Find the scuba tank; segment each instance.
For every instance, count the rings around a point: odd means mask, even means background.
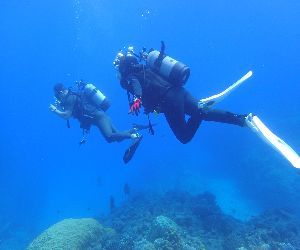
[[[169,82],[176,86],[181,86],[185,84],[188,79],[190,74],[190,70],[189,67],[165,54],[164,53],[165,46],[163,42],[162,41],[162,46],[161,51],[154,50],[149,53],[147,57],[147,64],[150,68],[152,70],[157,73],[163,77]]]
[[[105,111],[110,107],[110,103],[105,95],[96,87],[91,83],[85,83],[82,81],[76,84],[78,84],[78,88],[80,89],[83,94],[84,99],[89,103],[94,106],[100,108],[104,111]]]

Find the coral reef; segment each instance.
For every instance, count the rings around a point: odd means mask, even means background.
[[[174,191],[163,194],[144,194],[136,195],[108,216],[101,219],[103,224],[115,229],[118,235],[115,239],[114,249],[151,250],[192,250],[196,249],[231,250],[237,249],[242,250],[255,250],[259,249],[264,250],[268,249],[289,250],[300,249],[300,224],[298,219],[287,212],[282,210],[268,211],[246,222],[239,221],[230,216],[224,214],[216,203],[215,197],[209,193],[205,193],[194,196],[187,193]]]
[[[300,232],[300,223],[299,219],[293,216],[286,211],[278,210],[271,211],[267,211],[259,216],[252,219],[246,223],[245,223],[243,227],[233,231],[226,239],[224,242],[224,250],[235,249],[232,247],[240,246],[245,248],[244,249],[252,250],[261,249],[270,249],[287,250],[300,249],[300,238],[299,240]]]
[[[149,240],[153,242],[155,246],[158,246],[155,248],[161,249],[159,248],[166,249],[171,249],[172,246],[177,249],[183,248],[182,247],[182,242],[177,224],[170,219],[164,216],[159,216],[154,219],[154,220],[150,228],[148,235]]]
[[[38,249],[63,249],[118,250],[233,250],[293,250],[300,249],[300,223],[299,219],[287,211],[279,210],[267,211],[259,216],[253,218],[245,223],[223,213],[217,204],[214,196],[208,192],[194,196],[184,192],[175,191],[164,194],[141,194],[133,196],[120,206],[113,209],[112,213],[100,219],[102,225],[94,219],[70,219],[59,222],[47,230],[31,243],[27,250]]]
[[[147,247],[157,249],[205,249],[204,244],[211,247],[211,249],[221,249],[222,242],[216,239],[215,235],[227,235],[231,232],[233,227],[240,222],[231,217],[224,215],[216,204],[215,197],[209,193],[193,196],[183,192],[169,192],[163,195],[151,194],[145,195],[141,194],[134,197],[120,208],[116,209],[111,215],[103,219],[103,223],[113,228],[121,235],[126,235],[134,241],[132,245],[136,247],[136,245],[147,245]],[[125,249],[120,246],[119,249]]]
[[[65,249],[88,250],[86,249],[94,250],[103,249],[102,244],[106,242],[109,239],[114,237],[114,231],[110,229],[106,229],[101,226],[95,219],[87,218],[82,219],[66,219],[62,221],[55,224],[45,231],[34,240],[29,246],[26,250],[38,250],[42,249],[45,250],[49,249],[50,250],[58,249],[62,250]]]

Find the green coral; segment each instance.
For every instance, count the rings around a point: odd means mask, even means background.
[[[95,250],[102,249],[101,241],[103,241],[105,234],[107,230],[102,227],[100,223],[94,219],[90,218],[85,218],[83,219],[66,219],[57,223],[46,230],[34,240],[32,242],[28,247],[27,250],[80,250],[86,250],[91,249]]]

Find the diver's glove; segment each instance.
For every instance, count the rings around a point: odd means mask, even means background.
[[[134,97],[132,104],[131,103],[129,113],[132,114],[138,115],[140,113],[140,109],[142,106],[142,102],[141,98]]]

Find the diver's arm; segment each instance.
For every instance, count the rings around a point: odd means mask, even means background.
[[[121,87],[129,92],[133,95],[137,97],[141,97],[142,95],[142,89],[141,85],[139,81],[136,77],[137,76],[132,75],[128,75],[128,76],[123,77],[120,79],[120,83]]]
[[[72,114],[72,111],[69,110],[65,111],[61,111],[56,107],[52,104],[51,103],[49,109],[54,113],[60,117],[67,120],[67,119],[71,118]]]
[[[134,96],[138,98],[142,98],[142,88],[140,83],[138,79],[134,76],[129,76],[127,80],[128,80],[128,88],[130,89],[128,89]]]

